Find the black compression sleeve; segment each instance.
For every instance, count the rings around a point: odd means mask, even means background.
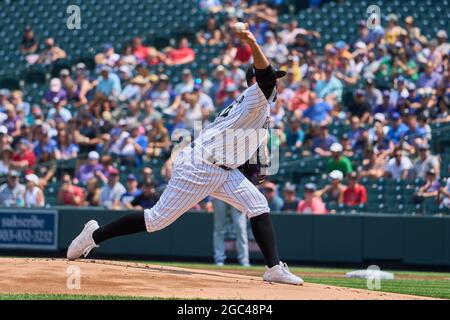
[[[258,69],[254,68],[256,81],[267,99],[270,97],[276,85],[276,74],[274,68],[270,65],[265,69]]]

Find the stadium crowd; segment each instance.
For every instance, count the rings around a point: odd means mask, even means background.
[[[0,188],[0,203],[9,206],[45,206],[44,190],[55,177],[63,183],[57,194],[58,205],[103,206],[114,209],[152,207],[171,173],[173,134],[179,129],[193,130],[198,120],[205,125],[220,111],[234,101],[245,88],[245,70],[251,62],[251,48],[234,37],[230,27],[239,20],[246,21],[274,65],[287,72],[287,76],[278,83],[276,104],[270,115],[271,141],[279,146],[285,156],[295,154],[301,157],[319,156],[325,158],[329,183],[321,190],[313,182],[305,185],[302,199],[298,199],[295,180],[279,186],[268,180],[261,187],[272,210],[319,214],[331,212],[329,205],[334,203],[355,206],[367,203],[367,190],[359,181],[362,177],[396,179],[418,178],[425,181],[410,201],[420,202],[427,197],[433,197],[443,206],[450,208],[450,179],[442,186],[439,177],[449,175],[449,168],[441,167],[441,158],[429,150],[432,139],[431,124],[450,122],[449,57],[450,46],[446,31],[441,30],[431,39],[426,38],[410,16],[400,22],[395,14],[389,14],[379,27],[369,29],[365,20],[358,23],[358,31],[350,42],[339,41],[327,44],[319,52],[313,49],[312,43],[322,36],[318,31],[301,28],[295,19],[285,24],[278,21],[277,7],[257,1],[200,1],[200,9],[212,12],[204,26],[191,39],[181,38],[176,46],[160,49],[148,45],[137,35],[117,53],[114,44],[105,44],[95,58],[95,69],[89,70],[83,61],[69,69],[62,69],[58,76],[49,80],[48,89],[39,104],[30,104],[21,90],[0,89],[0,175],[7,175],[7,180]],[[18,49],[29,64],[52,64],[66,57],[66,52],[50,37],[44,40],[44,48],[31,26],[27,26]],[[195,43],[202,46],[222,46],[224,51],[211,61],[215,70],[210,74],[205,70],[194,70],[189,66],[197,57],[191,45]],[[150,72],[152,66],[169,66],[185,65],[179,84],[174,82],[167,74]],[[58,160],[78,160],[75,173],[57,173]],[[156,179],[152,168],[146,164],[152,159],[164,159],[160,180]],[[130,174],[121,182],[118,164],[140,169],[140,175]],[[349,129],[340,136],[330,134],[330,124],[348,125]],[[197,209],[213,211],[213,202],[206,198]],[[355,157],[362,158],[361,167],[354,167],[351,160]],[[25,177],[26,185],[20,183],[20,176]],[[349,91],[353,94],[349,97],[344,94]]]

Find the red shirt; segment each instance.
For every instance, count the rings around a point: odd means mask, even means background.
[[[190,48],[184,48],[180,49],[173,49],[169,54],[169,56],[172,62],[176,64],[178,62],[188,58],[192,58],[190,59],[193,60],[195,59],[195,52]]]
[[[84,190],[78,186],[72,185],[70,191],[62,191],[62,196],[63,204],[66,205],[76,205],[74,201],[74,197],[77,196],[81,198],[82,200],[83,201],[85,197]]]
[[[143,60],[147,59],[148,55],[148,48],[144,46],[139,46],[134,49],[133,54],[135,57],[141,60]]]
[[[12,160],[15,161],[21,161],[25,160],[28,162],[28,166],[32,167],[33,166],[34,166],[36,162],[36,158],[34,154],[31,150],[29,150],[24,153],[17,153],[13,155]]]
[[[348,206],[353,206],[366,203],[367,201],[367,193],[366,189],[363,185],[357,184],[356,184],[354,188],[350,189],[352,188],[347,187],[344,192],[343,197],[344,204]]]
[[[314,214],[326,214],[327,210],[324,204],[320,198],[313,198],[311,203],[308,203],[304,200],[300,201],[297,208],[297,212],[303,214],[307,213]]]

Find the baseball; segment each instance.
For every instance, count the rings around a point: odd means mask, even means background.
[[[245,30],[246,30],[246,25],[242,22],[236,22],[238,23],[234,24],[234,27],[236,31],[241,32]]]

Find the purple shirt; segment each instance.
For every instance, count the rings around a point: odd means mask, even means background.
[[[101,164],[96,164],[98,165],[93,166],[89,164],[85,164],[81,165],[77,174],[77,178],[80,182],[84,184],[90,179],[94,177],[95,177],[95,173],[98,171],[102,171],[103,167]]]
[[[417,82],[417,87],[422,88],[430,87],[431,88],[437,88],[442,78],[443,77],[439,74],[435,72],[433,72],[430,76],[423,72]]]
[[[55,97],[59,98],[60,102],[62,100],[67,100],[67,92],[63,89],[59,90],[61,91],[56,92],[48,91],[45,95],[45,101],[49,103],[51,103]]]

